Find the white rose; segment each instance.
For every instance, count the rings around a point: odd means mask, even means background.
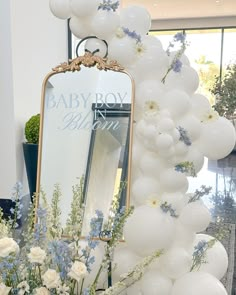
[[[60,277],[58,273],[54,270],[52,269],[48,269],[44,274],[42,277],[44,285],[49,289],[56,288],[59,286],[60,282]]]
[[[82,278],[86,276],[87,274],[87,268],[85,264],[79,261],[75,261],[72,266],[70,272],[68,274],[70,277],[78,281]]]
[[[8,295],[11,289],[11,287],[7,287],[5,284],[1,283],[0,286],[0,294],[3,295]]]
[[[46,252],[42,249],[39,247],[34,247],[30,249],[30,254],[29,252],[28,257],[31,263],[37,263],[42,264],[46,257]]]
[[[50,294],[47,288],[43,287],[39,288],[35,289],[34,295],[35,294],[36,295],[50,295]]]
[[[10,253],[14,253],[19,251],[19,247],[17,243],[11,238],[9,238],[5,237],[5,238],[0,239],[0,257],[4,258],[8,256],[9,256]]]

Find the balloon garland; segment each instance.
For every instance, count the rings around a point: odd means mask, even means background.
[[[187,44],[185,34],[177,33],[165,52],[159,39],[147,34],[151,26],[151,17],[144,7],[135,6],[119,9],[119,1],[111,0],[50,0],[50,8],[53,14],[60,19],[69,19],[69,25],[72,32],[77,38],[84,38],[91,35],[108,42],[109,53],[108,58],[116,60],[130,72],[134,79],[136,86],[135,109],[135,127],[133,148],[132,199],[136,208],[134,213],[129,219],[125,227],[126,245],[115,252],[114,260],[123,263],[114,270],[114,277],[118,280],[120,275],[126,272],[144,256],[149,255],[156,249],[165,249],[164,255],[156,262],[152,264],[139,283],[126,290],[127,295],[135,294],[150,295],[158,294],[165,295],[226,295],[227,293],[220,281],[227,269],[228,261],[227,254],[222,244],[214,238],[200,233],[208,227],[212,216],[199,198],[210,191],[205,187],[191,195],[187,194],[189,176],[193,177],[201,170],[205,157],[215,160],[223,158],[231,152],[235,144],[235,130],[228,120],[219,116],[211,107],[206,97],[196,92],[199,84],[198,74],[190,65],[189,60],[184,54]],[[85,47],[92,52],[99,46],[104,53],[103,43],[92,39],[87,41]]]

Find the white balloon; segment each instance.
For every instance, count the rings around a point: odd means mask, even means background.
[[[188,161],[193,163],[194,169],[197,174],[202,168],[204,164],[204,157],[202,153],[196,148],[192,146],[191,145],[188,149],[188,154],[186,156],[185,161]]]
[[[146,204],[150,195],[155,195],[159,196],[160,194],[160,186],[158,180],[152,177],[143,176],[139,178],[135,180],[136,181],[132,184],[131,193],[132,191],[132,196],[134,199],[136,203],[141,205]]]
[[[151,17],[149,13],[144,7],[138,6],[130,6],[125,8],[121,9],[120,14],[120,20],[121,26],[127,28],[131,31],[136,31],[137,35],[138,34],[144,35],[147,34],[151,26]]]
[[[208,226],[211,220],[211,216],[209,211],[205,205],[200,201],[195,201],[197,202],[192,202],[186,205],[181,212],[180,216],[179,217],[179,221],[186,227],[195,232],[200,232],[205,230]]]
[[[70,19],[69,24],[71,32],[78,38],[82,39],[91,35],[90,19],[88,18],[77,18],[76,16],[72,16]]]
[[[165,159],[168,159],[174,155],[175,151],[174,147],[172,146],[166,149],[159,149],[159,151],[157,147],[156,150],[157,151],[158,151],[159,156]]]
[[[206,251],[205,258],[204,257],[205,263],[201,264],[200,268],[196,271],[201,271],[209,273],[216,277],[217,279],[221,280],[224,276],[227,270],[228,266],[228,256],[226,251],[223,245],[218,241],[216,241],[214,245]],[[204,234],[197,234],[194,242],[194,246],[195,246],[201,241],[205,241],[207,242],[215,238],[211,236]]]
[[[190,62],[188,58],[184,53],[180,58],[180,60],[184,66],[185,65],[190,66]],[[177,51],[172,51],[171,53],[170,51],[169,60],[169,65],[171,65],[173,61],[174,58],[176,57]]]
[[[200,136],[202,124],[201,123],[195,116],[191,115],[188,115],[178,120],[177,125],[182,127],[186,130],[191,141],[192,142],[198,139]]]
[[[163,49],[163,47],[161,42],[156,36],[148,35],[144,35],[146,36],[142,36],[142,43],[144,47],[144,49],[148,51],[148,50],[152,50],[153,49],[158,50]]]
[[[175,154],[178,156],[183,156],[187,155],[189,147],[188,149],[188,147],[184,142],[180,141],[176,143],[174,147],[175,147]]]
[[[179,222],[179,220],[176,221],[175,235],[174,240],[172,246],[175,247],[180,247],[184,248],[189,251],[191,251],[192,246],[196,235],[195,234],[194,232]]]
[[[161,106],[162,108],[166,108],[170,111],[171,115],[174,119],[177,119],[181,117],[187,113],[190,109],[191,108],[190,99],[186,92],[177,89],[167,92],[161,101]]]
[[[171,148],[171,146],[172,146],[174,142],[172,136],[166,133],[161,133],[163,134],[158,135],[156,139],[156,144],[158,151],[161,151]]]
[[[70,0],[71,6],[72,11],[75,16],[80,17],[92,16],[97,10],[100,2],[100,0]]]
[[[198,146],[201,152],[207,157],[212,160],[220,159],[226,157],[233,149],[235,145],[236,136],[235,129],[230,121],[225,118],[221,117],[219,119],[212,122],[207,123],[203,123],[201,136],[199,140]]]
[[[112,275],[114,276],[114,280],[117,281],[119,281],[121,275],[131,270],[142,258],[141,258],[132,251],[126,246],[124,247],[120,248],[122,249],[115,250],[113,263],[116,266],[113,271]]]
[[[142,295],[141,290],[141,286],[140,282],[136,282],[136,283],[132,285],[126,289],[126,294],[129,295]]]
[[[160,176],[160,183],[164,190],[168,192],[173,192],[177,191],[186,192],[188,187],[188,182],[187,178],[183,173],[175,171],[174,169],[170,168],[165,170],[164,170]]]
[[[170,132],[170,134],[172,137],[174,141],[174,143],[177,143],[179,141],[180,137],[180,132],[175,128],[174,130]]]
[[[168,68],[168,58],[166,52],[162,49],[161,48],[158,50],[154,48],[150,48],[149,50],[144,51],[144,53],[138,57],[133,66],[132,72],[134,73],[135,81],[142,81],[144,76],[146,80],[147,79],[151,80],[155,79],[160,80],[165,74]]]
[[[183,248],[172,248],[166,252],[161,258],[161,262],[162,266],[161,271],[162,269],[163,274],[172,279],[177,279],[185,274],[190,271],[192,262],[192,256]]]
[[[158,130],[161,132],[166,132],[170,133],[170,132],[174,131],[175,126],[174,122],[171,118],[165,117],[161,119],[158,123]]]
[[[50,0],[49,2],[49,6],[52,13],[52,14],[58,18],[63,19],[67,19],[71,16],[70,1],[71,0]]]
[[[94,38],[90,38],[92,39],[88,39],[85,43],[85,49],[89,50],[91,53],[95,52],[94,55],[102,57],[102,58],[105,57],[105,56],[107,52],[107,47],[105,43],[102,40]],[[97,52],[95,51],[100,50]]]
[[[120,21],[117,13],[111,11],[99,10],[98,10],[91,20],[91,27],[94,33],[98,38],[103,39],[108,39],[112,37],[119,26]]]
[[[145,107],[145,103],[148,102],[152,101],[156,103],[158,108],[159,108],[160,100],[164,93],[164,87],[162,83],[158,81],[154,80],[144,80],[144,81],[138,84],[137,87],[135,94],[135,104],[136,104],[141,108],[143,109]]]
[[[175,219],[168,214],[163,212],[160,208],[155,208],[144,205],[136,208],[134,212],[127,221],[124,228],[124,237],[129,247],[140,255],[143,256],[149,255],[158,250],[159,249],[164,249],[168,247],[172,241],[175,230]]]
[[[197,72],[192,68],[188,66],[184,65],[183,65],[180,72],[175,72],[172,70],[167,76],[165,82],[166,87],[170,89],[177,89],[182,90],[187,92],[187,93],[192,95],[197,89],[199,85],[199,78]]]
[[[168,278],[164,276],[160,272],[153,270],[146,272],[145,273],[142,278],[141,283],[141,289],[144,295],[156,295],[159,293],[162,295],[169,295],[171,291],[172,287],[172,281]]]
[[[159,157],[155,153],[147,151],[139,155],[140,156],[138,160],[140,161],[140,169],[143,173],[146,176],[150,176],[155,177],[159,176],[163,169],[166,168],[166,163]]]
[[[191,111],[198,119],[202,120],[203,115],[209,112],[211,108],[209,101],[206,97],[200,94],[196,93],[197,94],[193,94],[190,98],[192,106],[192,110]]]
[[[109,58],[118,61],[121,65],[125,65],[126,66],[133,63],[135,59],[135,46],[134,48],[135,43],[132,39],[126,36],[122,38],[113,37],[109,42]]]
[[[213,276],[207,273],[203,272],[190,272],[183,276],[179,279],[175,281],[171,294],[172,295],[200,295],[198,294],[205,295],[227,295],[227,292],[221,282],[219,281]]]

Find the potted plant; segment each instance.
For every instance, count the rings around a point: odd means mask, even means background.
[[[230,120],[232,120],[235,124],[234,120],[236,117],[236,63],[227,66],[225,75],[224,75],[222,80],[220,76],[216,77],[216,79],[212,89],[210,90],[213,95],[215,96],[216,102],[214,106],[213,106],[220,116],[223,116]]]
[[[40,114],[38,114],[33,116],[26,122],[25,127],[25,134],[26,142],[23,143],[23,149],[26,168],[28,182],[31,199],[36,189],[37,168],[38,150],[39,137],[40,119]]]

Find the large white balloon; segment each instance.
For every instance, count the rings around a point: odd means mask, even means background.
[[[181,117],[187,113],[190,109],[191,108],[190,99],[186,92],[182,91],[182,90],[175,89],[166,93],[162,100],[161,101],[161,106],[162,108],[166,108],[170,111],[171,115],[174,119],[177,119]]]
[[[158,157],[156,153],[145,151],[147,152],[143,152],[143,154],[139,153],[140,158],[139,159],[135,158],[140,161],[140,170],[142,171],[143,175],[155,177],[159,176],[163,169],[166,168],[166,163],[159,157]]]
[[[120,10],[120,18],[121,26],[127,28],[131,31],[136,31],[137,35],[138,34],[144,35],[147,34],[151,26],[151,17],[149,13],[144,7],[138,6],[130,6],[128,7]]]
[[[49,2],[49,6],[52,13],[52,14],[58,18],[63,19],[68,19],[71,15],[70,0],[50,0]]]
[[[73,34],[78,38],[82,39],[88,36],[90,36],[92,31],[91,32],[90,19],[88,18],[79,18],[75,16],[72,16],[69,22],[70,29]]]
[[[201,271],[209,273],[216,277],[217,279],[221,280],[225,274],[227,270],[228,266],[228,256],[226,251],[223,245],[218,241],[216,241],[214,245],[206,251],[205,258],[204,257],[205,262],[200,267],[197,271]],[[204,234],[197,234],[194,242],[194,246],[195,246],[201,241],[205,241],[207,242],[213,239],[214,239],[214,237]]]
[[[92,16],[97,10],[100,2],[100,0],[70,0],[71,6],[72,11],[75,16],[80,17]]]
[[[143,205],[147,203],[149,199],[149,197],[153,195],[157,196],[157,198],[160,198],[160,186],[158,180],[152,177],[142,176],[140,178],[136,179],[132,186],[131,190],[132,196],[137,204]]]
[[[158,250],[167,248],[171,244],[175,230],[175,218],[171,217],[169,213],[165,213],[159,208],[153,208],[145,205],[136,208],[134,212],[131,216],[127,221],[124,228],[124,237],[129,247],[140,255],[143,256],[149,255]]]
[[[207,273],[201,272],[192,272],[183,276],[179,279],[175,281],[171,294],[172,295],[200,295],[198,294],[205,295],[227,295],[227,292],[221,282],[218,280],[213,276]]]
[[[103,39],[108,39],[112,37],[119,26],[119,22],[120,22],[118,14],[114,12],[110,11],[99,10],[93,17],[91,20],[91,27],[93,31],[93,32],[98,38]]]
[[[235,145],[236,136],[235,129],[231,122],[225,118],[221,117],[219,119],[208,123],[203,123],[201,136],[198,143],[197,143],[200,150],[205,156],[212,160],[220,159],[226,157],[233,149]]]
[[[141,289],[144,295],[156,295],[159,293],[162,295],[170,295],[170,294],[172,287],[172,280],[164,276],[160,272],[153,270],[152,270],[145,273],[141,281]]]
[[[186,192],[188,188],[188,182],[187,178],[183,173],[175,171],[173,168],[169,168],[169,169],[164,170],[160,176],[160,182],[162,189],[168,192],[173,192],[177,191]]]
[[[209,211],[205,205],[200,201],[195,201],[197,202],[192,202],[186,205],[181,212],[180,216],[179,217],[180,222],[186,227],[195,232],[200,232],[206,229],[208,226],[211,220],[211,216]]]
[[[141,258],[132,251],[127,247],[123,247],[120,249],[116,250],[114,254],[114,258],[113,262],[115,267],[114,268],[113,274],[114,278],[115,281],[119,281],[122,274],[126,273],[132,269],[142,258]]]
[[[112,59],[117,60],[122,66],[128,65],[133,63],[135,59],[135,41],[128,37],[129,36],[124,36],[123,38],[113,37],[109,42],[109,58]]]
[[[187,93],[192,95],[197,89],[199,85],[199,78],[197,72],[192,68],[188,66],[184,65],[183,65],[180,72],[175,72],[172,70],[167,76],[165,81],[165,85],[170,89],[177,89],[182,90],[187,92]]]
[[[169,250],[160,258],[162,267],[161,270],[163,274],[172,279],[177,279],[185,274],[190,271],[192,262],[192,258],[190,254],[183,248],[172,248]]]

